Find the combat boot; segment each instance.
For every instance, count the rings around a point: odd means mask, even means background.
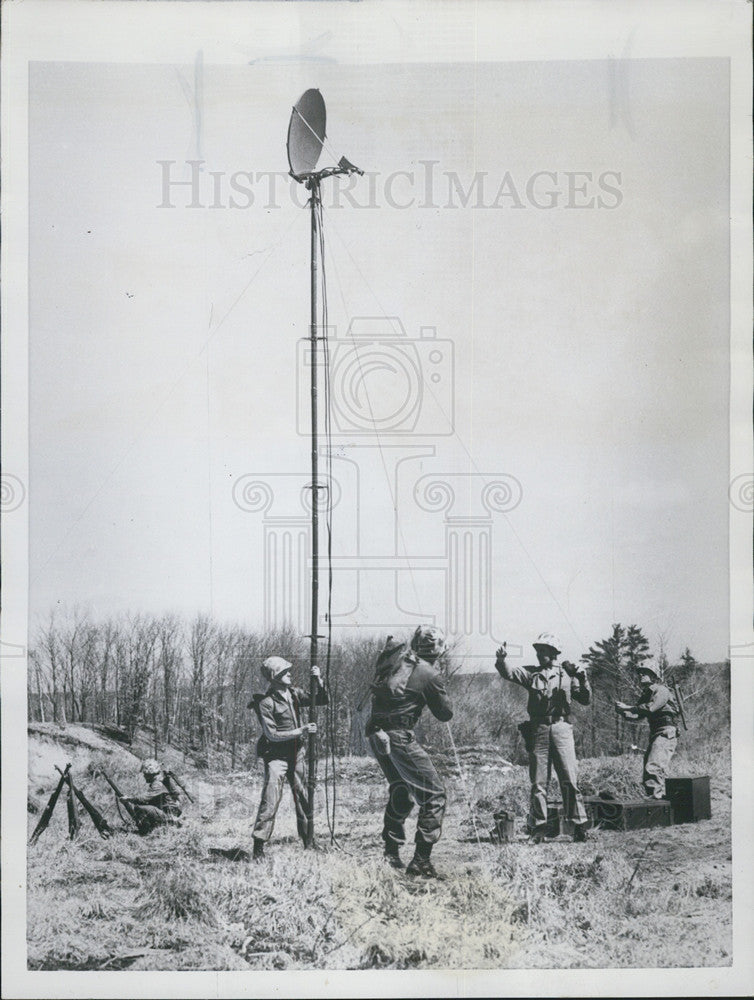
[[[405,867],[400,857],[398,844],[391,841],[385,841],[384,856],[388,864],[395,869],[402,869]]]
[[[429,879],[436,879],[440,878],[430,859],[432,845],[417,840],[415,847],[415,852],[413,857],[406,869],[406,875],[418,876]]]
[[[436,870],[429,858],[424,859],[415,855],[406,868],[406,875],[417,876],[429,879],[440,879],[441,877]]]
[[[260,863],[264,861],[264,840],[255,837],[253,840],[253,853],[252,860],[257,863]]]
[[[533,828],[529,838],[529,843],[536,845],[543,843],[545,839],[546,830],[546,826],[543,824]]]

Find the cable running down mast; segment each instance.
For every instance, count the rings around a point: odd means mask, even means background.
[[[310,289],[310,344],[311,444],[311,512],[312,546],[310,657],[310,668],[318,664],[319,630],[319,491],[318,444],[318,373],[319,343],[327,338],[326,327],[319,338],[317,290],[318,276],[318,245],[321,241],[322,222],[320,184],[325,177],[364,173],[342,156],[337,166],[316,170],[325,139],[326,113],[324,100],[319,90],[314,88],[305,91],[293,108],[288,128],[287,147],[290,175],[310,192],[309,204],[311,224]],[[314,798],[316,782],[316,735],[310,733],[308,737],[308,815],[307,848],[314,844]],[[310,674],[310,722],[316,722],[316,706],[317,682]]]

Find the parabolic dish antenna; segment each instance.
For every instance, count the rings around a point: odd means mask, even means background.
[[[291,176],[299,178],[314,172],[320,155],[325,137],[326,117],[325,103],[319,89],[313,88],[304,92],[293,108],[289,125],[287,141],[287,152]]]

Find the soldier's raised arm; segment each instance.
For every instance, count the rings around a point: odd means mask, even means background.
[[[425,692],[425,696],[428,707],[434,716],[440,721],[445,722],[450,720],[453,715],[453,709],[441,675],[438,673],[428,682]]]
[[[583,705],[589,705],[591,698],[591,688],[588,677],[586,666],[582,664],[577,666],[569,661],[563,661],[562,665],[564,670],[568,673],[572,680],[571,693],[572,698]]]
[[[525,687],[529,687],[530,683],[530,674],[524,666],[513,665],[508,662],[507,655],[507,643],[498,648],[496,655],[495,668],[503,679],[516,683]]]

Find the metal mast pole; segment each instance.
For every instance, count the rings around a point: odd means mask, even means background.
[[[318,374],[317,370],[318,354],[317,285],[317,239],[318,233],[317,212],[319,193],[319,178],[313,176],[310,181],[311,237],[311,302],[310,325],[311,359],[311,433],[312,561],[310,658],[310,668],[316,666],[318,662],[319,533],[318,500]],[[316,735],[311,733],[308,737],[308,817],[306,847],[312,847],[314,842],[314,801],[316,778]],[[316,699],[318,692],[318,683],[315,677],[310,673],[310,697],[309,722],[316,722]]]

